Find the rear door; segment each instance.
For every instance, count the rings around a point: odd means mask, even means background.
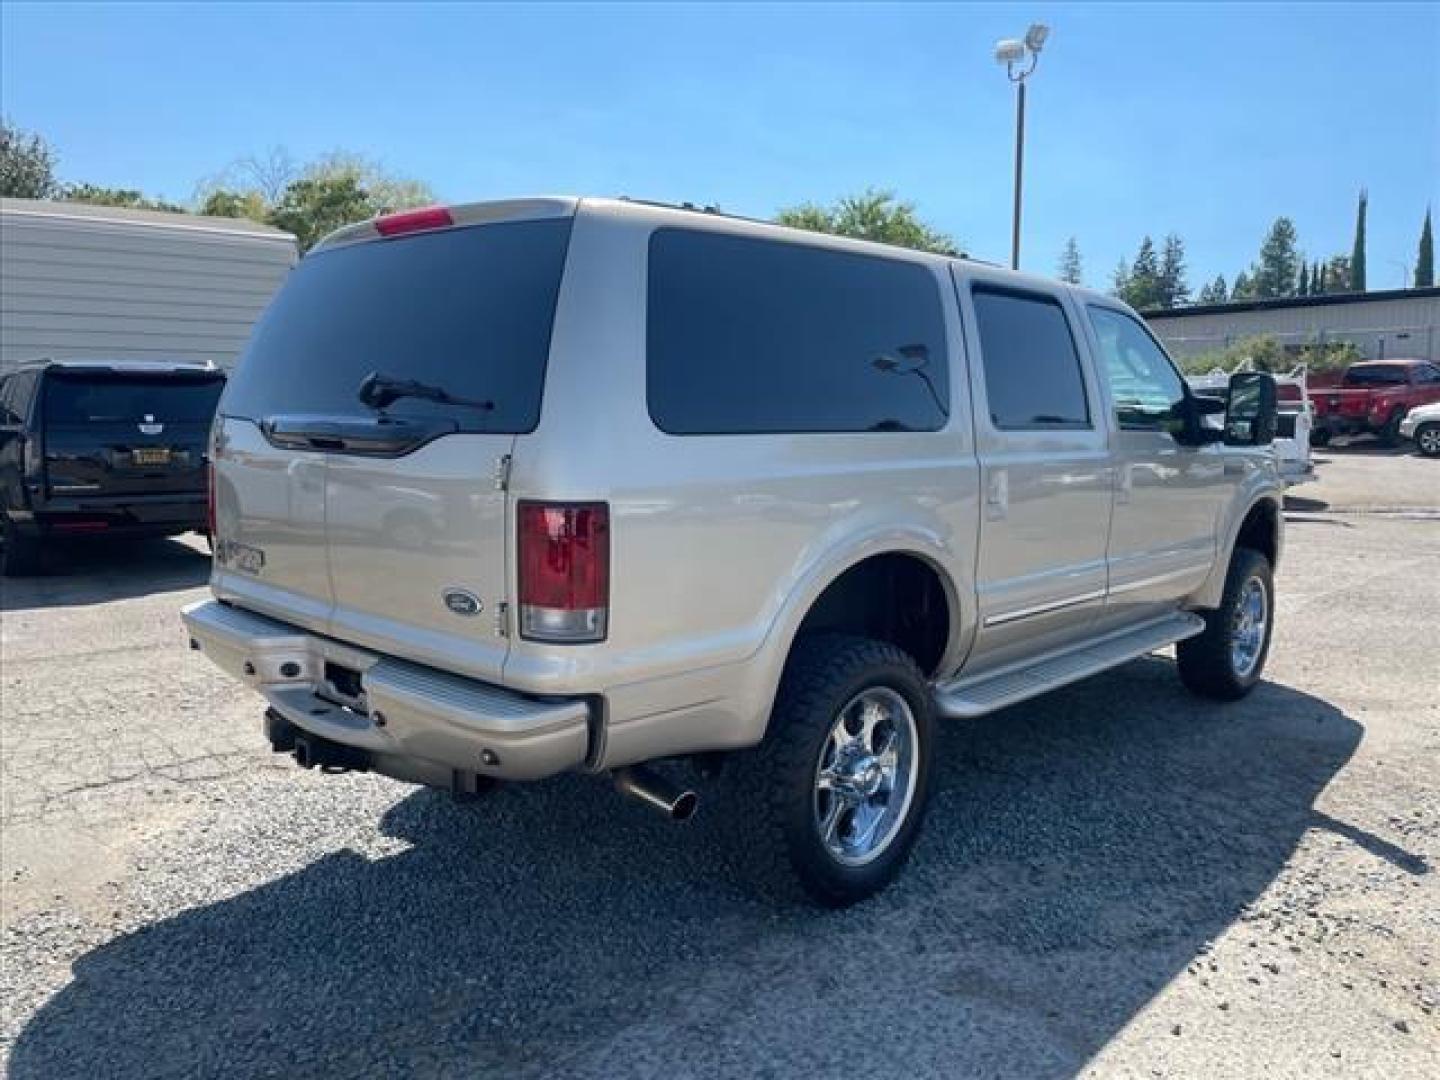
[[[199,495],[206,485],[206,441],[225,379],[221,373],[207,370],[142,372],[128,368],[50,367],[42,383],[41,416],[46,492],[51,497],[81,497]]]
[[[1081,637],[1103,606],[1106,587],[1106,551],[1112,496],[1112,468],[1097,386],[1082,359],[1080,340],[1064,295],[1041,286],[1016,288],[1007,281],[989,282],[979,272],[963,289],[972,354],[981,358],[971,371],[983,503],[976,579],[981,626],[967,670],[974,671],[1026,657]]]
[[[569,238],[569,216],[438,229],[350,243],[304,259],[258,328],[222,408],[228,424],[244,421],[249,461],[243,476],[233,455],[222,459],[222,478],[230,480],[238,513],[241,544],[246,529],[263,521],[261,568],[239,586],[263,603],[277,599],[259,590],[292,592],[303,605],[323,601],[327,632],[346,640],[483,677],[499,677],[507,647],[496,620],[507,593],[511,515],[501,476],[518,437],[533,430],[539,419],[550,335]],[[389,393],[362,401],[361,386],[373,376]]]

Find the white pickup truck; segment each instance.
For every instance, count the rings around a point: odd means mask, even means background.
[[[1308,391],[1308,375],[1306,365],[1300,364],[1287,374],[1273,376],[1276,384],[1278,410],[1276,435],[1273,444],[1280,475],[1288,487],[1315,479],[1315,466],[1310,453],[1310,435],[1314,425],[1314,410]],[[1205,374],[1188,376],[1186,381],[1196,394],[1223,400],[1227,393],[1231,375],[1255,370],[1246,360],[1229,373],[1218,366]]]

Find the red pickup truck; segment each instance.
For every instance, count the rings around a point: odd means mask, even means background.
[[[1397,359],[1353,364],[1346,369],[1338,385],[1317,387],[1312,383],[1310,392],[1315,414],[1310,440],[1312,445],[1325,446],[1335,435],[1376,434],[1389,446],[1399,442],[1399,426],[1407,411],[1417,406],[1440,401],[1440,366],[1419,359]]]

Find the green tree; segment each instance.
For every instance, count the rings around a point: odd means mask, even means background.
[[[198,211],[201,215],[234,218],[244,218],[260,222],[267,221],[268,209],[262,196],[258,191],[235,191],[223,189],[216,189],[209,192],[200,206]]]
[[[1295,295],[1303,297],[1310,295],[1310,287],[1309,266],[1308,262],[1302,261],[1299,270],[1299,279]]]
[[[1227,284],[1223,275],[1217,275],[1213,282],[1202,286],[1198,298],[1199,304],[1224,304],[1229,297]]]
[[[1243,300],[1255,298],[1254,287],[1250,278],[1245,271],[1241,271],[1234,280],[1231,293],[1231,300]]]
[[[1261,246],[1258,265],[1253,276],[1255,295],[1261,298],[1286,297],[1295,294],[1300,257],[1297,247],[1297,234],[1293,222],[1288,218],[1282,216],[1275,221]]]
[[[1160,294],[1160,306],[1166,308],[1181,306],[1190,301],[1190,290],[1186,276],[1187,270],[1185,262],[1184,244],[1179,236],[1173,233],[1167,235],[1163,244],[1159,272]]]
[[[188,212],[184,206],[161,199],[148,197],[138,190],[107,187],[86,183],[64,185],[59,195],[64,201],[106,206],[184,213]]]
[[[1112,274],[1111,296],[1123,297],[1129,288],[1130,270],[1127,261],[1122,257]]]
[[[868,189],[861,194],[843,197],[830,207],[807,203],[783,209],[776,215],[775,222],[786,226],[880,242],[915,249],[953,255],[960,253],[953,239],[919,219],[912,203],[899,201],[892,191]]]
[[[1368,203],[1368,192],[1363,187],[1360,192],[1358,201],[1355,234],[1349,264],[1348,287],[1351,292],[1367,292],[1366,275],[1366,219]]]
[[[1076,238],[1072,235],[1067,241],[1061,255],[1058,266],[1058,280],[1074,285],[1083,285],[1083,272],[1082,261]]]
[[[1349,257],[1342,255],[1337,255],[1330,258],[1323,270],[1326,293],[1343,293],[1356,291],[1353,287],[1351,261]]]
[[[1123,279],[1117,274],[1115,285],[1116,295],[1139,311],[1149,310],[1165,306],[1165,288],[1161,275],[1161,261],[1155,250],[1153,240],[1148,235],[1143,238],[1134,261]]]
[[[287,184],[278,200],[266,213],[267,223],[296,235],[302,251],[307,250],[329,233],[344,225],[373,218],[378,214],[432,203],[436,200],[430,189],[419,181],[391,176],[367,160],[349,154],[333,154],[307,167],[300,176]]]
[[[1311,266],[1310,279],[1310,295],[1314,296],[1323,295],[1326,289],[1324,274],[1324,263],[1318,260]]]
[[[1414,277],[1414,287],[1419,288],[1432,287],[1435,283],[1434,257],[1431,210],[1427,207],[1420,237]]]
[[[44,199],[53,197],[59,188],[54,169],[55,155],[44,139],[37,134],[26,132],[12,125],[8,119],[0,119],[0,196],[17,198]]]

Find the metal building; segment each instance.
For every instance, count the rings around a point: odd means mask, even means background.
[[[1145,319],[1176,358],[1221,350],[1237,341],[1263,334],[1275,336],[1282,345],[1294,348],[1316,343],[1352,342],[1367,359],[1411,357],[1440,361],[1440,287],[1245,301],[1144,312]]]
[[[254,322],[298,258],[294,236],[250,221],[70,203],[0,198],[0,370],[40,357],[127,359],[210,362],[228,368],[240,354]]]

